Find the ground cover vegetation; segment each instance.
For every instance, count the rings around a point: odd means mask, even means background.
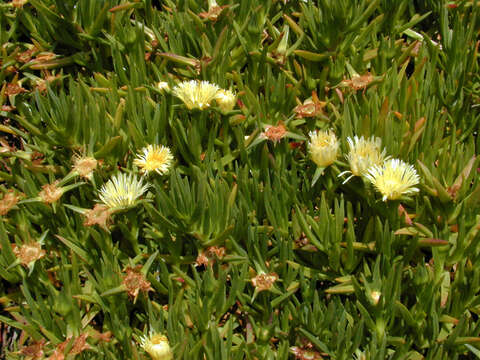
[[[0,248],[0,292],[1,356],[7,359],[395,359],[480,359],[480,191],[478,149],[480,78],[478,70],[479,3],[475,1],[405,0],[202,0],[14,0],[0,3],[0,117]]]

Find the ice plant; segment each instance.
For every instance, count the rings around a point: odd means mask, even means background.
[[[311,159],[320,167],[326,167],[332,164],[336,160],[339,147],[339,143],[334,133],[329,130],[328,132],[324,131],[309,132],[310,140],[308,143],[308,148],[310,155]]]
[[[188,109],[198,109],[203,110],[209,107],[211,103],[215,98],[216,95],[219,90],[218,86],[207,81],[189,80],[191,81],[185,81],[180,83],[173,88],[173,94],[179,98],[184,102]]]
[[[133,206],[137,204],[138,198],[142,196],[149,188],[149,184],[144,184],[142,179],[139,179],[133,174],[128,175],[124,173],[120,173],[111,178],[107,183],[102,186],[99,195],[100,199],[105,205],[111,209],[115,208]]]
[[[351,174],[344,182],[345,183],[349,181],[354,176],[361,176],[365,177],[368,173],[368,170],[373,166],[378,165],[378,166],[382,165],[385,160],[385,150],[381,150],[381,139],[372,136],[370,139],[364,139],[364,137],[359,138],[355,135],[353,139],[349,137],[347,139],[349,149],[349,153],[345,156],[349,163],[350,167],[350,171],[345,171],[338,175]]]
[[[173,359],[173,355],[167,337],[161,334],[155,334],[151,333],[150,336],[146,336],[146,335],[141,338],[141,345],[144,350],[150,355],[153,360],[169,360]]]
[[[401,196],[415,193],[420,190],[414,186],[419,183],[419,177],[414,167],[398,159],[389,159],[382,166],[376,165],[370,168],[366,177],[382,195],[383,201],[399,199]]]
[[[230,90],[225,90],[221,89],[216,93],[215,98],[216,102],[222,113],[225,114],[231,111],[232,111],[235,106],[236,102],[236,95]]]
[[[154,171],[161,175],[163,175],[167,173],[173,161],[173,157],[169,148],[165,146],[153,145],[149,145],[143,148],[134,161],[134,164],[140,168],[142,172],[147,173]]]

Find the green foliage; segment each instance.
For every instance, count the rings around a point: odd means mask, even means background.
[[[167,336],[176,359],[455,359],[480,357],[480,240],[479,115],[480,83],[478,56],[478,1],[338,0],[278,1],[228,0],[206,1],[182,0],[30,0],[0,3],[1,148],[0,294],[2,338],[8,338],[0,356],[14,359],[45,358],[119,359],[147,359],[140,337],[159,332]],[[419,194],[384,202],[373,185],[357,176],[345,183],[341,171],[349,170],[347,137],[380,137],[388,155],[413,165],[420,176]],[[168,175],[145,174],[150,190],[137,202],[123,209],[92,213],[103,184],[120,171],[140,176],[135,156],[148,144],[167,145],[175,158]],[[223,114],[215,103],[203,111],[187,109],[171,89],[180,82],[193,79],[204,80],[235,92],[238,100],[233,110]],[[341,152],[333,165],[319,169],[311,159],[308,147],[309,132],[319,129],[335,131]],[[88,156],[100,161],[91,176],[80,176],[77,160]],[[37,258],[28,262],[22,251],[36,244]],[[285,131],[274,142],[269,134],[273,125]],[[62,192],[57,198],[47,200],[49,186]],[[137,294],[129,288],[128,275],[136,276]],[[273,281],[265,290],[257,282],[263,276]],[[171,90],[160,89],[158,82],[167,82]]]

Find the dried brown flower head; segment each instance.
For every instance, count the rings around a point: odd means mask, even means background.
[[[286,134],[287,133],[287,129],[286,128],[282,122],[280,122],[275,126],[266,125],[266,129],[263,133],[263,136],[272,141],[275,143],[279,142]]]
[[[49,52],[44,52],[40,53],[35,57],[36,61],[40,63],[49,61],[55,59],[57,55],[55,53]]]
[[[27,90],[23,88],[16,82],[12,83],[7,84],[5,92],[5,95],[9,96],[14,95],[20,94],[21,93],[28,92]]]
[[[91,209],[86,211],[84,215],[85,217],[84,226],[89,226],[98,225],[105,230],[108,231],[108,226],[111,220],[110,215],[111,215],[109,207],[105,205],[101,204],[97,204]]]
[[[290,348],[290,352],[295,356],[295,359],[300,360],[321,360],[322,356],[317,352],[313,351],[309,349],[305,349],[295,346],[294,346]]]
[[[28,1],[29,0],[12,0],[11,2],[12,6],[18,8],[22,8]]]
[[[112,337],[112,333],[113,332],[109,331],[102,333],[98,331],[95,331],[92,336],[92,337],[98,341],[105,342],[110,342]]]
[[[42,190],[40,191],[38,196],[40,197],[43,202],[48,204],[53,203],[59,200],[63,193],[63,189],[60,187],[56,187],[59,182],[58,180],[51,184],[47,184],[42,186]]]
[[[140,270],[142,266],[136,266],[135,268],[129,267],[126,268],[126,274],[122,282],[126,289],[127,293],[131,296],[136,299],[140,291],[144,292],[153,291],[150,282],[146,280],[144,276]]]
[[[271,273],[267,274],[263,273],[261,273],[251,279],[252,285],[257,289],[255,290],[259,292],[262,291],[269,290],[278,279],[279,278],[277,274],[275,273]]]
[[[77,355],[86,350],[90,349],[89,345],[86,341],[89,335],[85,333],[78,336],[80,337],[75,338],[73,345],[69,353],[69,355]]]
[[[197,266],[211,266],[215,263],[216,259],[222,259],[226,254],[226,248],[224,247],[212,246],[204,250],[198,254],[195,264]]]
[[[17,258],[19,259],[21,264],[27,267],[36,261],[44,257],[46,253],[45,250],[41,249],[41,244],[37,242],[33,242],[28,244],[23,244],[20,248],[14,244],[12,245],[13,249],[12,249]]]
[[[18,353],[21,355],[26,357],[32,360],[38,359],[42,359],[44,355],[44,353],[43,349],[46,343],[45,339],[42,339],[38,342],[36,342],[32,344],[22,348]]]
[[[17,53],[16,59],[17,61],[22,63],[26,63],[30,61],[33,55],[36,51],[38,51],[34,45],[33,47],[25,51],[18,54]]]
[[[9,112],[15,110],[16,108],[16,107],[9,105],[2,105],[0,109],[1,109],[1,111]]]
[[[77,172],[79,176],[80,176],[87,179],[91,179],[93,175],[93,171],[97,168],[98,162],[95,158],[91,157],[87,157],[75,156],[73,160],[74,164],[73,167],[73,171]]]
[[[202,12],[198,14],[201,18],[207,19],[214,22],[217,21],[218,18],[224,9],[229,7],[229,5],[219,6],[216,2],[215,0],[209,0],[209,7],[208,12]]]
[[[360,75],[354,76],[350,79],[342,81],[342,85],[349,87],[354,90],[366,89],[366,88],[374,79],[374,77],[369,73],[367,73],[367,74],[359,76]]]
[[[5,215],[17,204],[21,197],[21,195],[17,194],[12,190],[9,190],[8,192],[4,194],[3,198],[0,201],[0,215]]]
[[[303,104],[299,105],[294,108],[294,112],[296,113],[298,118],[313,117],[317,117],[323,114],[323,109],[327,102],[320,101],[315,91],[312,91],[312,98],[304,101]]]
[[[69,337],[63,342],[58,345],[54,352],[47,360],[63,360],[68,357],[72,358],[84,351],[90,349],[90,345],[85,341],[89,335],[86,333],[82,334],[73,341],[73,344],[69,352],[65,355],[65,350],[73,337]]]
[[[43,93],[46,92],[47,88],[47,84],[49,84],[61,78],[61,75],[53,75],[47,74],[44,79],[41,79],[36,82],[36,89],[41,92]]]

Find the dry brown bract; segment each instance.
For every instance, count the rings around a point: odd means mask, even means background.
[[[12,249],[17,258],[19,259],[21,264],[27,267],[32,263],[44,257],[46,253],[45,250],[41,249],[41,244],[37,242],[34,242],[29,244],[25,244],[19,247],[14,244],[12,244],[13,249]]]
[[[252,284],[256,289],[258,292],[266,290],[269,290],[278,279],[279,278],[277,274],[275,273],[271,273],[267,274],[263,273],[258,274],[258,275],[251,279]]]
[[[59,181],[58,180],[51,184],[47,184],[42,186],[42,190],[39,192],[39,196],[42,200],[43,202],[48,204],[53,203],[59,200],[63,193],[63,192],[62,188],[57,187],[57,185]]]
[[[110,216],[110,212],[109,208],[105,205],[101,204],[97,204],[91,209],[86,211],[84,215],[85,217],[84,226],[89,226],[98,225],[105,230],[108,231],[108,226],[111,220]]]
[[[13,190],[9,190],[3,197],[0,201],[0,215],[4,216],[5,215],[17,204],[21,197],[21,195],[15,194]]]
[[[142,266],[136,266],[135,268],[127,267],[125,271],[127,273],[122,282],[126,289],[127,293],[131,296],[136,299],[140,291],[147,293],[149,291],[153,291],[150,282],[146,280],[144,276],[140,270]]]

